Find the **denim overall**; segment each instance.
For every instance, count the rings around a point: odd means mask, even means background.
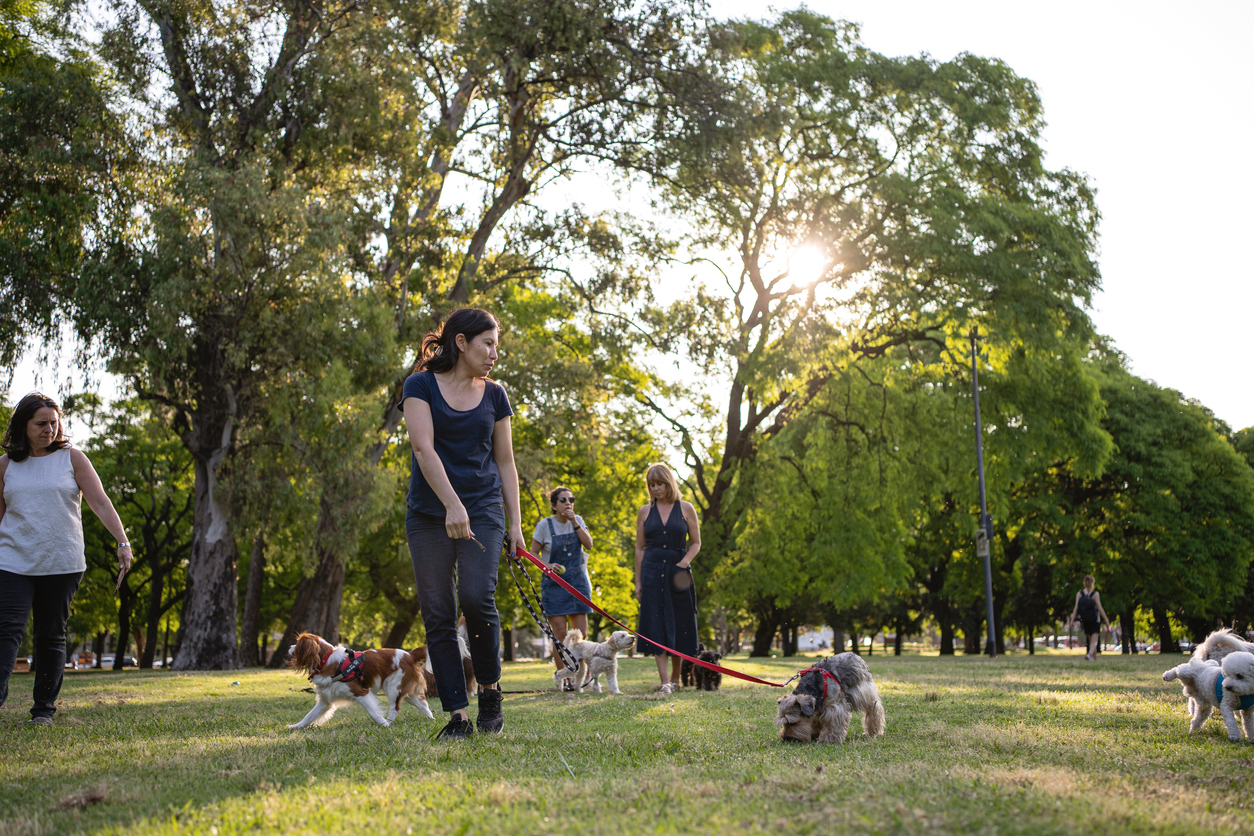
[[[556,533],[553,518],[549,516],[546,520],[551,538],[549,562],[564,566],[566,571],[562,579],[591,599],[591,588],[583,557],[582,545],[575,530],[565,535]],[[581,602],[546,575],[541,580],[541,605],[546,616],[556,616],[592,613],[591,608]]]

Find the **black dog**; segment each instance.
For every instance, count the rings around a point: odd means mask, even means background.
[[[704,667],[693,665],[693,673],[694,685],[698,690],[711,691],[717,690],[721,687],[722,673]],[[703,649],[698,654],[697,658],[704,662],[716,665],[723,655],[711,649]]]
[[[699,669],[694,663],[684,658],[681,663],[681,682],[683,687],[693,687],[696,683],[694,669]],[[706,648],[703,644],[699,643],[697,649],[697,658],[702,658],[701,653],[705,652]]]

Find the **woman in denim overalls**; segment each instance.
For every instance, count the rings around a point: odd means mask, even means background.
[[[592,549],[593,541],[582,518],[574,513],[575,496],[567,487],[557,487],[549,495],[553,515],[540,521],[533,536],[531,551],[547,563],[559,565],[566,569],[561,578],[590,599],[591,591],[585,549]],[[547,576],[543,576],[541,587],[541,606],[558,641],[563,641],[569,628],[577,629],[587,638],[587,616],[592,610]],[[560,657],[554,652],[555,667],[560,671],[565,669]],[[569,690],[573,690],[573,684],[568,683]]]

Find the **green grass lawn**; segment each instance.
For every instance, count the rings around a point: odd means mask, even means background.
[[[623,695],[507,694],[503,735],[450,744],[431,742],[439,725],[406,706],[393,728],[377,728],[357,706],[345,707],[323,728],[288,731],[313,703],[303,678],[288,672],[252,671],[216,674],[79,672],[68,674],[55,728],[26,728],[32,677],[16,673],[0,722],[0,834],[90,833],[320,833],[477,834],[698,832],[841,833],[1254,833],[1250,795],[1254,749],[1228,742],[1218,719],[1190,738],[1180,688],[1161,682],[1160,673],[1181,657],[1107,656],[1088,664],[1076,653],[989,659],[881,656],[869,660],[885,704],[889,732],[879,740],[865,741],[855,719],[848,744],[837,746],[782,744],[771,724],[780,690],[725,679],[722,692],[659,695],[651,660],[621,661]],[[548,664],[507,664],[502,685],[508,691],[539,689],[551,682]],[[782,681],[805,661],[731,659],[731,665]]]

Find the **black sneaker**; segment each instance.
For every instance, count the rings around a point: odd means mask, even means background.
[[[500,733],[503,728],[502,701],[503,697],[499,690],[485,690],[478,694],[479,709],[476,724],[480,732],[487,733]]]
[[[457,740],[470,738],[473,734],[474,728],[468,719],[464,719],[452,717],[446,726],[433,738],[437,741],[444,740]]]

